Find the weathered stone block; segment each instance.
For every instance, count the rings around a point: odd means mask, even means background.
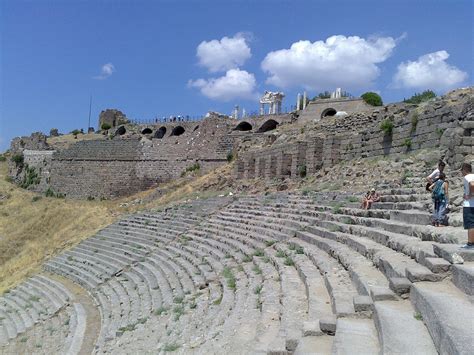
[[[323,332],[328,334],[330,335],[334,335],[336,331],[336,319],[334,318],[324,318],[319,320],[319,324],[320,328]]]
[[[353,302],[355,311],[358,312],[362,312],[371,311],[373,306],[373,302],[371,298],[372,297],[358,295],[353,298]]]
[[[303,335],[304,337],[309,336],[319,336],[324,334],[322,330],[321,329],[319,320],[314,320],[316,321],[308,321],[303,323]]]
[[[412,283],[408,279],[404,278],[390,278],[389,281],[389,285],[390,289],[394,291],[396,294],[400,295],[404,294],[409,293],[410,289]]]

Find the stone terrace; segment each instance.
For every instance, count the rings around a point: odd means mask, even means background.
[[[140,213],[123,219],[46,263],[44,269],[50,274],[36,275],[0,298],[0,345],[3,352],[43,352],[39,346],[51,345],[51,353],[75,353],[93,348],[95,353],[132,354],[150,352],[170,352],[204,354],[306,354],[310,353],[327,354],[469,354],[473,347],[474,252],[458,248],[466,239],[465,232],[458,226],[439,228],[429,226],[429,214],[423,210],[429,198],[422,188],[406,187],[381,190],[383,200],[368,211],[360,209],[359,198],[343,192],[312,193],[307,192],[199,200],[158,212]],[[94,334],[92,312],[77,295],[74,286],[87,291],[90,301],[100,313],[99,331]]]

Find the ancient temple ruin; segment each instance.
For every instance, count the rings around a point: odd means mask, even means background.
[[[268,104],[269,106],[268,110],[268,114],[279,114],[281,113],[282,101],[285,96],[283,92],[277,92],[265,91],[264,95],[260,98],[260,115],[264,115],[265,113],[265,105]]]

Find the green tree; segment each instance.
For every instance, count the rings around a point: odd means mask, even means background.
[[[371,92],[367,92],[362,95],[361,96],[362,99],[368,104],[372,106],[382,106],[383,104],[382,98],[377,93]]]
[[[111,125],[107,123],[103,123],[101,126],[102,131],[103,130],[107,130],[111,128]]]

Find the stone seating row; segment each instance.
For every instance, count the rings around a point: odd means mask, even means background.
[[[447,263],[442,263],[442,265],[437,264],[435,265],[431,265],[435,268],[444,268],[450,266],[445,264]],[[445,283],[443,283],[444,287],[446,287],[449,289],[453,289],[452,284],[448,283],[445,286]],[[461,301],[464,299],[465,302],[465,298],[463,298],[461,294]],[[417,287],[419,288],[420,286],[415,285],[415,289]],[[248,212],[251,209],[247,208],[246,208]],[[433,258],[432,251],[430,256]],[[326,217],[329,217],[327,216],[331,214],[329,213],[328,213]],[[326,230],[325,234],[327,235],[328,233]],[[454,294],[456,290],[452,290],[453,292]],[[433,329],[433,326],[432,326],[430,330]],[[440,271],[445,271],[443,270],[437,270]],[[261,211],[262,210],[258,211],[261,212]],[[321,232],[321,230],[318,231]],[[434,279],[439,279],[437,278],[436,278]],[[434,271],[436,271],[435,269]],[[418,279],[417,281],[419,281]],[[244,208],[245,210],[245,207]],[[314,230],[313,231],[314,233]]]
[[[11,340],[26,332],[38,323],[49,319],[70,303],[73,297],[60,283],[43,275],[36,275],[25,282],[6,292],[0,298],[0,346],[6,344]]]

